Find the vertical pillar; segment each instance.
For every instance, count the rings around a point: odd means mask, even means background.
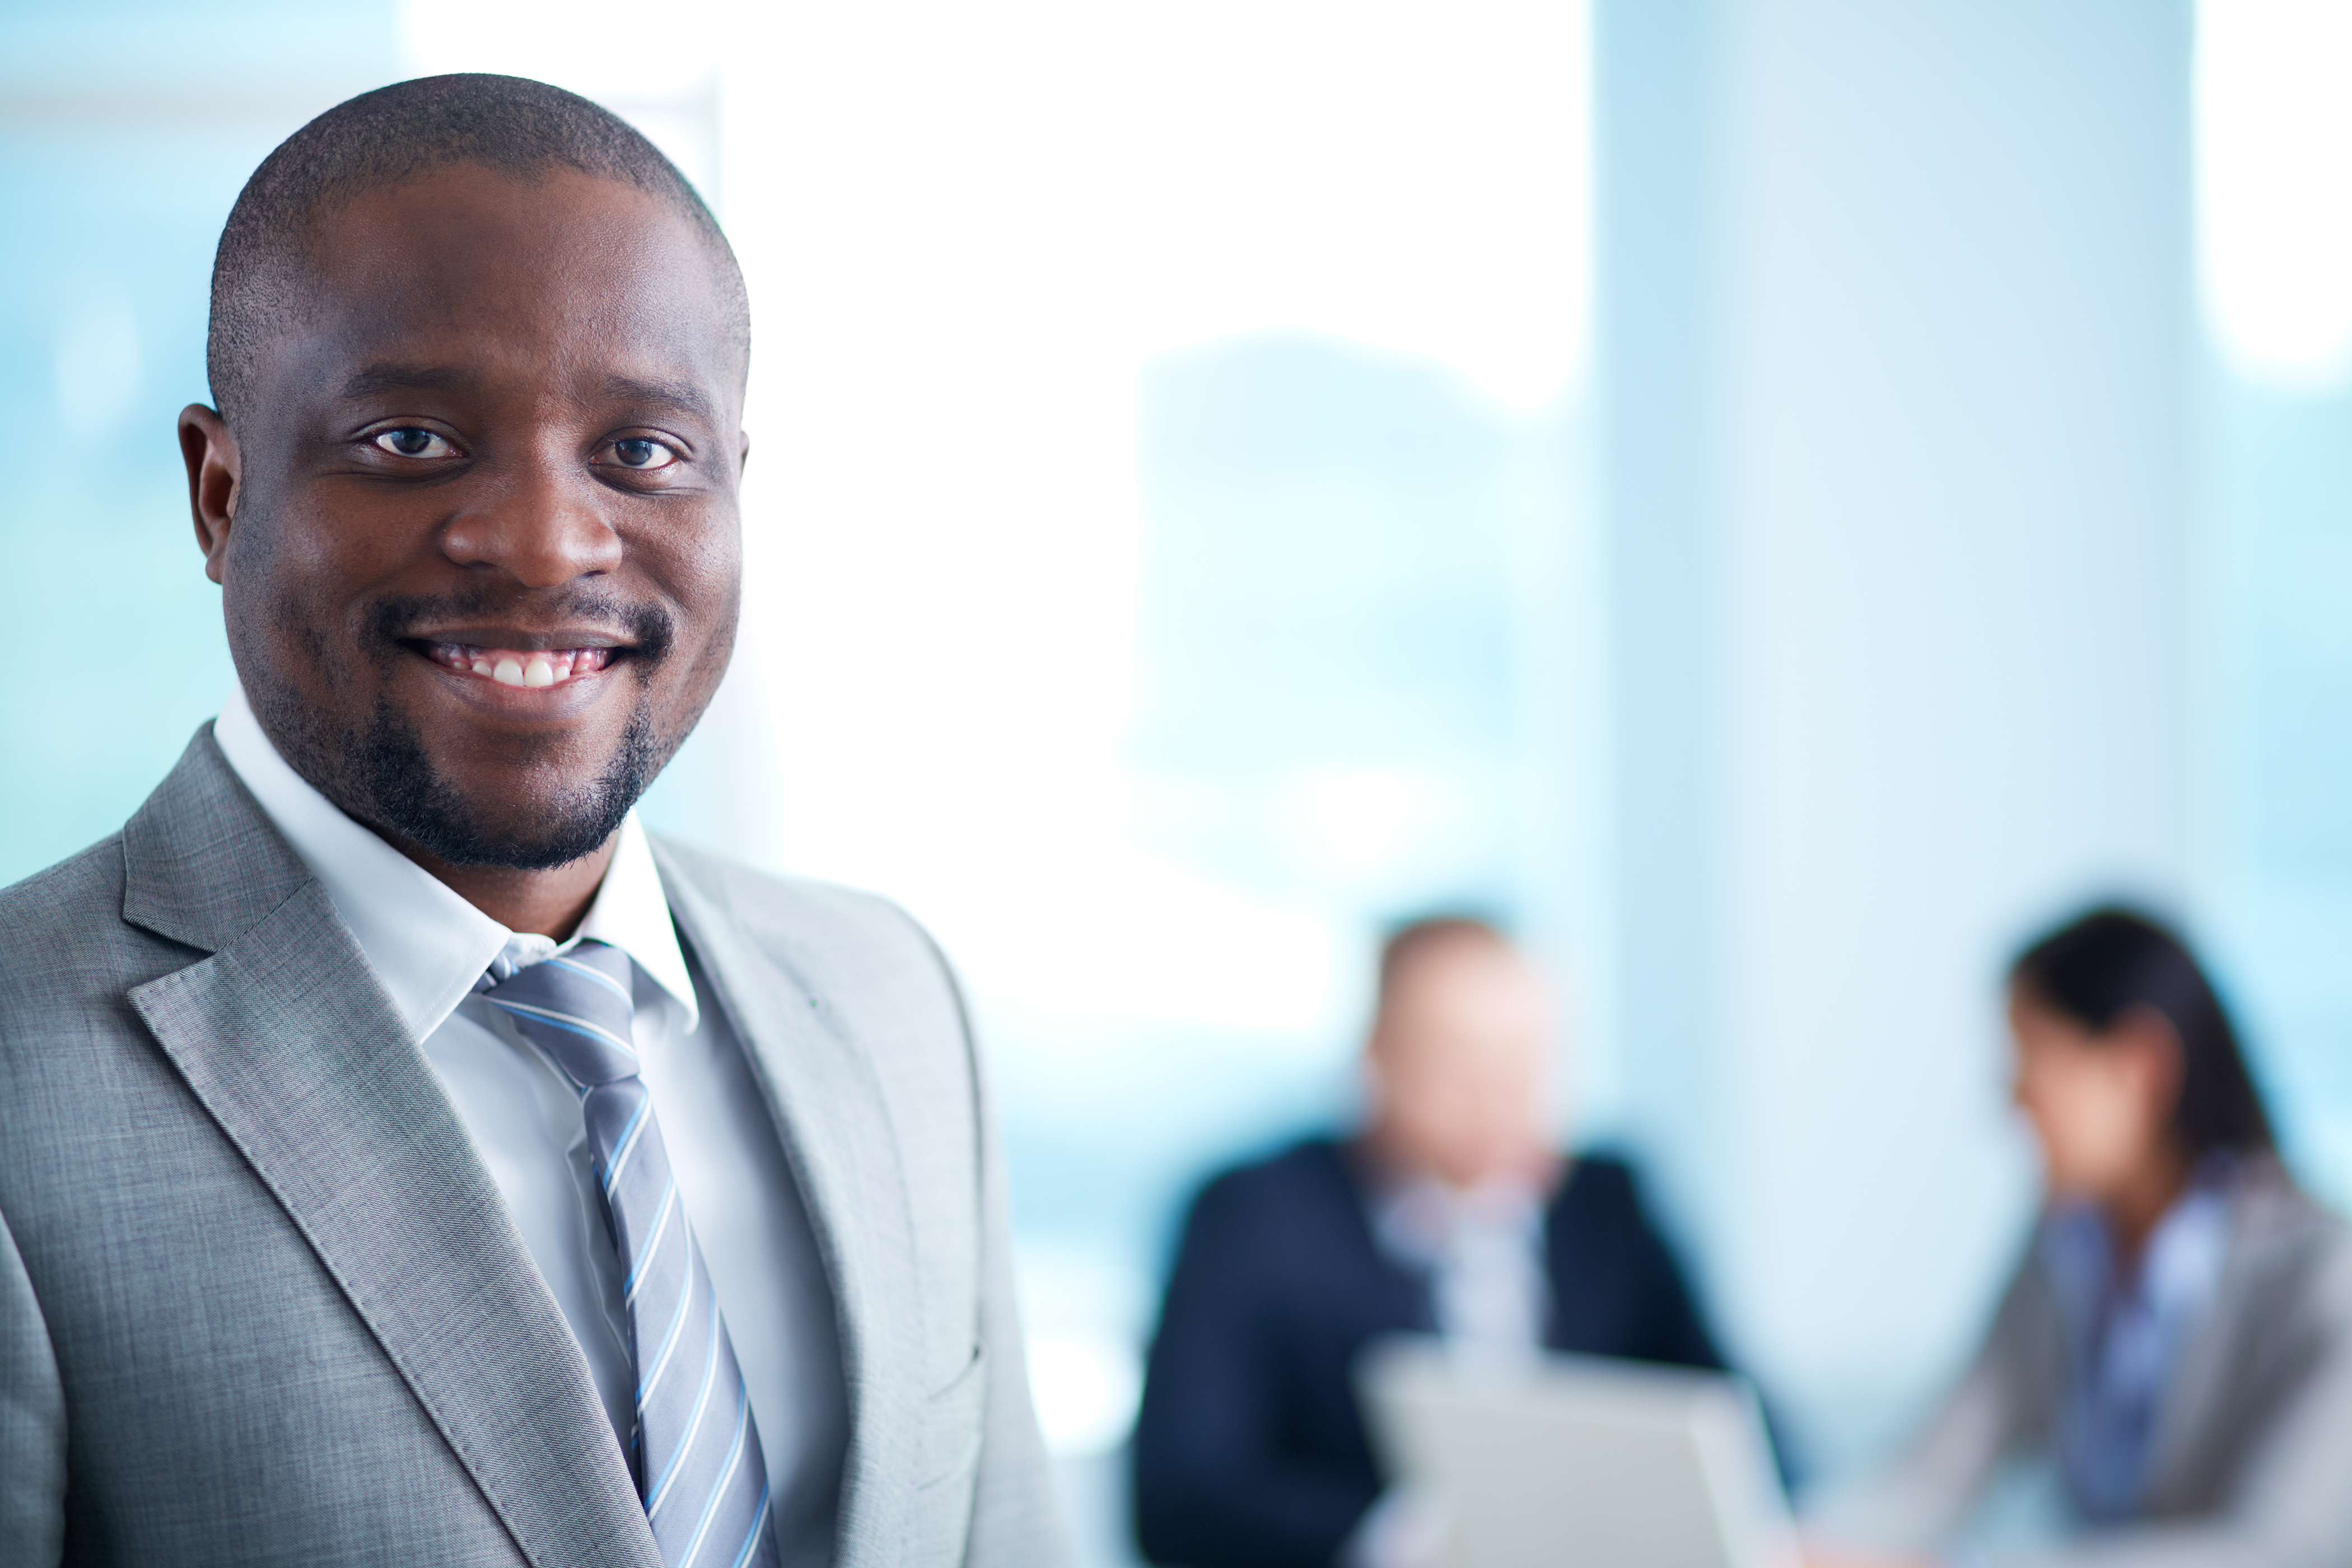
[[[1622,1030],[1631,1115],[1706,1244],[1720,1316],[1758,1368],[1840,1423],[1882,1391],[1918,1394],[1963,1350],[2021,1238],[2033,1173],[2005,1109],[1997,991],[2001,961],[2033,925],[2097,894],[2175,900],[2189,879],[2190,734],[2187,16],[2179,3],[2008,0],[1603,0],[1600,7],[1602,383],[1614,588]]]
[[[1713,385],[1717,368],[1715,310],[1715,0],[1599,0],[1593,9],[1598,467],[1603,498],[1611,635],[1615,986],[1614,1113],[1654,1155],[1670,1207],[1685,1224],[1704,1229],[1706,1151],[1717,1140],[1710,1053],[1717,1042],[1718,743]]]

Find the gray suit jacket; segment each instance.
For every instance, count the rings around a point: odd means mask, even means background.
[[[2070,1568],[2301,1568],[2352,1563],[2352,1232],[2295,1189],[2273,1162],[2262,1161],[2241,1172],[2232,1198],[2232,1235],[2217,1295],[2183,1351],[2160,1409],[2151,1450],[2146,1521],[2031,1553],[2029,1561]],[[1879,1547],[1930,1550],[1961,1522],[2003,1458],[2050,1449],[2065,1352],[2056,1300],[2042,1268],[2030,1258],[2010,1285],[1986,1344],[1908,1453],[1873,1484],[1842,1500],[1822,1520],[1828,1532]]]
[[[658,1565],[660,1560],[582,1353],[438,1083],[326,896],[225,763],[207,728],[121,834],[0,895],[0,1563]],[[883,901],[656,846],[670,905],[751,1054],[810,1214],[836,1303],[850,1419],[836,1559],[844,1564],[1050,1565],[1062,1555],[1012,1294],[1004,1202],[968,1028],[951,977],[921,931]]]

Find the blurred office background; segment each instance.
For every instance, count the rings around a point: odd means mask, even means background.
[[[936,928],[972,987],[1001,1083],[1041,1407],[1092,1563],[1122,1561],[1116,1470],[1176,1205],[1211,1163],[1348,1112],[1374,935],[1386,920],[1436,905],[1506,912],[1560,980],[1569,1130],[1639,1153],[1727,1332],[1830,1475],[1872,1452],[1953,1367],[2021,1236],[2035,1175],[2006,1111],[1996,977],[2017,940],[2093,895],[2130,893],[2182,915],[2231,983],[2305,1179],[2352,1199],[2352,0],[1454,0],[1447,5],[1020,0],[970,5],[379,0],[346,5],[0,2],[0,416],[14,435],[0,531],[19,671],[0,695],[0,880],[24,875],[112,830],[233,679],[189,529],[171,417],[202,397],[205,279],[218,225],[254,163],[305,118],[359,89],[437,69],[512,69],[584,90],[643,125],[712,199],[747,265],[757,314],[746,652],[709,722],[646,807],[656,825],[781,868],[886,889]]]

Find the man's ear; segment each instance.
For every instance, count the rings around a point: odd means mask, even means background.
[[[241,459],[238,446],[222,416],[210,406],[194,403],[183,410],[178,419],[178,437],[188,477],[193,518],[199,544],[205,554],[206,575],[216,584],[223,583],[227,548],[240,489]]]

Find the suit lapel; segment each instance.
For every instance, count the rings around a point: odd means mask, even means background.
[[[125,832],[126,918],[212,955],[131,992],[131,1001],[194,1093],[291,1217],[530,1559],[543,1568],[587,1563],[657,1565],[660,1559],[583,1359],[454,1110],[331,904],[238,784],[205,731]]]
[[[850,1430],[840,1501],[840,1562],[845,1565],[898,1561],[900,1526],[919,1467],[921,1321],[908,1194],[887,1100],[868,1061],[856,1047],[832,1027],[823,997],[775,956],[782,943],[748,941],[744,921],[719,886],[699,885],[658,842],[654,848],[674,918],[697,953],[763,1086],[828,1275],[837,1314]]]
[[[2178,1363],[2159,1402],[2147,1467],[2147,1496],[2158,1506],[2185,1499],[2200,1475],[2210,1473],[2214,1436],[2236,1429],[2222,1415],[2246,1386],[2245,1349],[2261,1338],[2252,1326],[2277,1311],[2278,1282],[2275,1262],[2281,1244],[2294,1245],[2296,1207],[2287,1178],[2267,1157],[2255,1157],[2239,1173],[2231,1205],[2231,1238],[2213,1297],[2179,1351]]]
[[[2239,1264],[2245,1238],[2233,1238],[2231,1260],[2206,1310],[2179,1350],[2179,1358],[2159,1399],[2147,1457],[2144,1489],[2148,1501],[2159,1504],[2171,1498],[2200,1464],[2198,1446],[2211,1436],[2215,1408],[2230,1394],[2231,1352],[2243,1341],[2242,1315],[2258,1305],[2247,1299],[2243,1268]]]

